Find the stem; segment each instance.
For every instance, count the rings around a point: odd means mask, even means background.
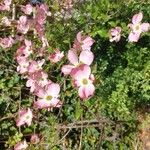
[[[80,139],[79,150],[83,149],[82,148],[82,144],[83,132],[83,112],[81,115],[81,132]]]
[[[12,9],[12,21],[16,20],[15,19],[16,9],[15,4],[13,4]],[[14,37],[15,31],[14,32],[15,28],[13,26],[12,31],[12,37]]]

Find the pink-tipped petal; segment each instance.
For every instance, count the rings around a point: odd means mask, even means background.
[[[14,150],[25,150],[28,146],[27,142],[25,140],[24,142],[20,142],[18,143],[14,146]]]
[[[24,124],[25,124],[25,123],[24,119],[20,118],[16,120],[16,126],[19,127]]]
[[[63,75],[67,75],[70,74],[72,70],[74,67],[73,65],[66,65],[62,66],[61,71],[65,74]]]
[[[81,42],[82,40],[82,31],[80,32],[78,32],[76,37],[78,42]]]
[[[38,109],[41,109],[50,107],[50,102],[48,101],[43,100],[39,100],[35,102],[34,103],[34,107]]]
[[[132,23],[135,24],[137,24],[141,22],[143,18],[143,13],[141,12],[139,13],[134,15],[132,19]]]
[[[40,88],[36,93],[36,97],[37,96],[40,98],[44,98],[46,92],[45,92],[44,88]]]
[[[78,93],[80,97],[80,98],[85,99],[86,99],[93,95],[95,90],[95,88],[93,84],[90,84],[90,85],[83,87],[85,86],[81,86],[78,91]]]
[[[130,33],[128,38],[130,42],[137,42],[139,40],[140,36],[140,34],[131,32],[132,33]]]
[[[88,37],[85,38],[82,42],[87,45],[90,46],[92,46],[94,42],[94,40],[92,38],[88,36]]]
[[[73,75],[72,73],[72,77],[77,80],[85,78],[89,78],[90,74],[91,74],[91,70],[89,66],[87,65],[81,65],[80,68],[79,66],[77,71],[76,69],[76,73],[75,71]]]
[[[69,60],[71,64],[76,65],[78,65],[79,61],[78,63],[78,57],[76,53],[74,51],[70,50],[69,49],[68,56],[68,60]]]
[[[95,78],[93,74],[90,75],[90,80],[94,82],[95,80]]]
[[[92,52],[90,51],[82,51],[80,54],[79,58],[80,62],[82,62],[84,64],[91,65],[92,61],[93,63],[94,56]]]
[[[141,26],[142,32],[147,32],[149,30],[150,26],[150,24],[148,23],[142,23]]]
[[[52,96],[54,97],[58,97],[59,96],[60,88],[59,84],[51,83],[53,84],[48,85],[47,89],[47,93]]]
[[[27,87],[31,87],[33,84],[33,80],[29,79],[28,81],[27,79],[26,86]]]
[[[129,23],[131,24],[128,24],[128,26],[132,31],[133,29],[133,24]]]
[[[51,101],[51,106],[54,107],[61,107],[62,104],[60,100],[56,98],[53,98]]]

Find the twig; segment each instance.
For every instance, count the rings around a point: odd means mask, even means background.
[[[99,124],[94,124],[90,125],[80,125],[66,126],[58,126],[54,128],[65,129],[71,129],[84,128],[90,128],[99,127]]]
[[[82,121],[81,126],[81,133],[80,137],[79,150],[81,150],[82,146],[82,142],[83,132],[83,112],[81,115],[81,123]]]
[[[66,133],[57,143],[52,146],[54,146],[62,142],[64,139],[69,133],[72,129],[73,126],[74,126],[75,122],[71,124],[73,125],[71,127],[70,125],[70,128],[68,128],[69,129]],[[68,129],[66,128],[64,128],[66,129]],[[58,129],[58,128],[57,127],[57,129]]]
[[[16,115],[12,114],[14,115],[4,117],[0,119],[0,121],[2,121],[6,119],[15,118]]]
[[[35,19],[36,15],[36,10],[37,9],[33,8],[33,19]],[[34,27],[33,31],[34,35],[34,38],[36,38],[36,31]]]
[[[21,93],[21,87],[20,89],[20,93],[19,106],[19,119],[20,117],[20,109],[21,105],[20,107],[21,103],[21,98],[22,100]],[[21,127],[19,125],[19,133],[21,133]]]
[[[16,20],[15,19],[15,15],[16,11],[15,4],[13,4],[12,9],[12,21]],[[14,37],[14,30],[15,30],[13,26],[12,31],[12,37]]]

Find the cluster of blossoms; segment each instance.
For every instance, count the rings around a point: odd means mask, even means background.
[[[45,62],[45,59],[43,59],[46,53],[46,49],[49,45],[47,40],[45,36],[44,25],[46,21],[46,17],[52,14],[48,10],[48,6],[44,4],[37,5],[33,6],[30,3],[25,6],[21,6],[21,10],[23,11],[25,15],[20,16],[18,20],[13,20],[3,16],[1,23],[5,26],[12,26],[16,29],[16,33],[22,34],[20,35],[22,36],[16,35],[3,38],[0,38],[0,46],[4,49],[12,47],[14,43],[20,42],[21,46],[17,49],[16,54],[16,60],[18,64],[17,71],[19,73],[26,79],[27,79],[26,86],[30,88],[30,92],[35,96],[35,100],[33,102],[33,108],[38,109],[42,109],[44,108],[48,110],[54,107],[59,107],[63,104],[59,99],[60,88],[60,84],[54,83],[48,79],[48,74],[44,71],[43,66]],[[18,117],[16,121],[16,126],[19,127],[25,125],[29,126],[32,124],[33,116],[33,110],[30,108],[22,108],[19,112]],[[42,43],[42,47],[38,50],[35,51],[34,45],[31,41],[26,38],[26,34],[30,31],[34,31],[34,36],[37,36]],[[55,49],[54,53],[50,54],[48,58],[51,63],[56,63],[61,60],[64,56],[63,51],[62,53],[59,49]],[[27,149],[28,145],[25,139],[23,142],[19,142],[14,146],[14,150],[18,150]],[[11,1],[6,0],[0,5],[0,9],[9,11],[10,9]],[[39,140],[38,135],[35,134],[31,136],[31,143],[35,143]],[[30,17],[27,16],[30,15]]]
[[[141,13],[135,14],[132,18],[132,23],[128,24],[128,28],[129,27],[131,31],[128,37],[129,42],[138,42],[138,41],[140,37],[141,33],[146,32],[149,30],[150,26],[150,24],[148,23],[141,23],[141,22],[143,18],[143,13],[139,12]],[[112,41],[118,42],[120,40],[121,36],[121,27],[116,27],[110,30],[110,42],[114,42]]]
[[[21,142],[19,142],[14,146],[14,150],[25,150],[28,146],[27,142],[25,140]],[[37,134],[33,134],[31,137],[30,142],[33,144],[37,144],[39,141],[39,136]]]
[[[91,37],[87,36],[82,36],[82,34],[80,31],[77,35],[76,39],[74,42],[73,46],[68,52],[68,56],[69,64],[63,66],[62,69],[61,69],[65,76],[66,75],[70,75],[73,81],[74,86],[78,88],[78,93],[80,98],[82,99],[86,99],[93,95],[95,90],[95,88],[93,84],[94,79],[94,75],[92,73],[91,75],[91,70],[90,66],[93,61],[94,57],[93,53],[91,51],[91,47],[94,42],[94,41]]]
[[[38,60],[36,61],[31,59],[31,56],[33,52],[32,47],[33,47],[31,41],[29,41],[25,39],[24,42],[25,44],[18,49],[16,53],[16,59],[19,65],[18,64],[17,71],[25,76],[23,77],[27,79],[26,86],[29,87],[30,87],[30,92],[37,97],[37,101],[34,102],[34,104],[35,108],[39,108],[40,109],[44,108],[59,107],[61,106],[61,103],[59,99],[58,100],[60,89],[60,88],[59,84],[54,83],[50,80],[48,78],[48,74],[45,72],[44,71],[42,67],[45,61],[44,59]],[[51,54],[56,56],[51,59],[57,62],[59,58],[56,58],[58,54],[57,53],[55,54]],[[20,119],[25,116],[20,115]],[[57,59],[57,61],[55,60]],[[60,51],[59,52],[60,54]]]

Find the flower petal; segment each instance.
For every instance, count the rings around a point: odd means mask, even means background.
[[[51,84],[47,86],[47,94],[48,94],[56,98],[59,96],[60,88],[59,84],[51,83]]]
[[[88,97],[93,95],[95,90],[95,88],[93,84],[89,84],[88,86],[81,86],[78,91],[78,93],[80,97],[80,98],[84,99],[88,98]]]
[[[74,75],[73,73],[71,74],[72,76],[75,80],[79,80],[85,78],[89,78],[89,77],[91,73],[91,68],[87,65],[82,65],[79,67],[78,68],[75,72],[74,70]]]
[[[74,66],[78,65],[79,61],[78,63],[78,57],[76,53],[74,51],[70,50],[69,49],[68,56],[68,60],[69,60],[71,64],[76,65]]]
[[[148,23],[142,23],[141,26],[142,32],[147,32],[149,30],[150,26],[150,24]]]
[[[132,22],[133,24],[137,24],[141,22],[143,17],[143,13],[141,12],[137,14],[135,14],[132,18]]]
[[[78,32],[76,37],[78,42],[82,43],[81,42],[82,38],[82,31],[80,32]]]
[[[35,92],[36,96],[38,96],[40,98],[44,98],[46,93],[44,89],[45,88],[39,88],[37,92],[36,90],[36,94]]]
[[[71,72],[74,67],[73,65],[64,65],[63,67],[62,65],[61,71],[66,75],[70,74]]]
[[[140,34],[131,32],[132,33],[130,33],[128,38],[130,42],[137,42],[139,40],[140,36]]]
[[[62,103],[59,99],[55,98],[54,97],[51,101],[51,106],[54,107],[61,107]]]
[[[42,100],[44,99],[39,99],[38,101],[34,102],[34,107],[38,109],[47,108],[49,108],[51,106],[50,101]]]
[[[80,53],[80,54],[79,58],[80,62],[85,63],[83,64],[91,65],[92,61],[93,63],[94,56],[92,52],[90,51],[85,51],[87,50],[83,51]]]

